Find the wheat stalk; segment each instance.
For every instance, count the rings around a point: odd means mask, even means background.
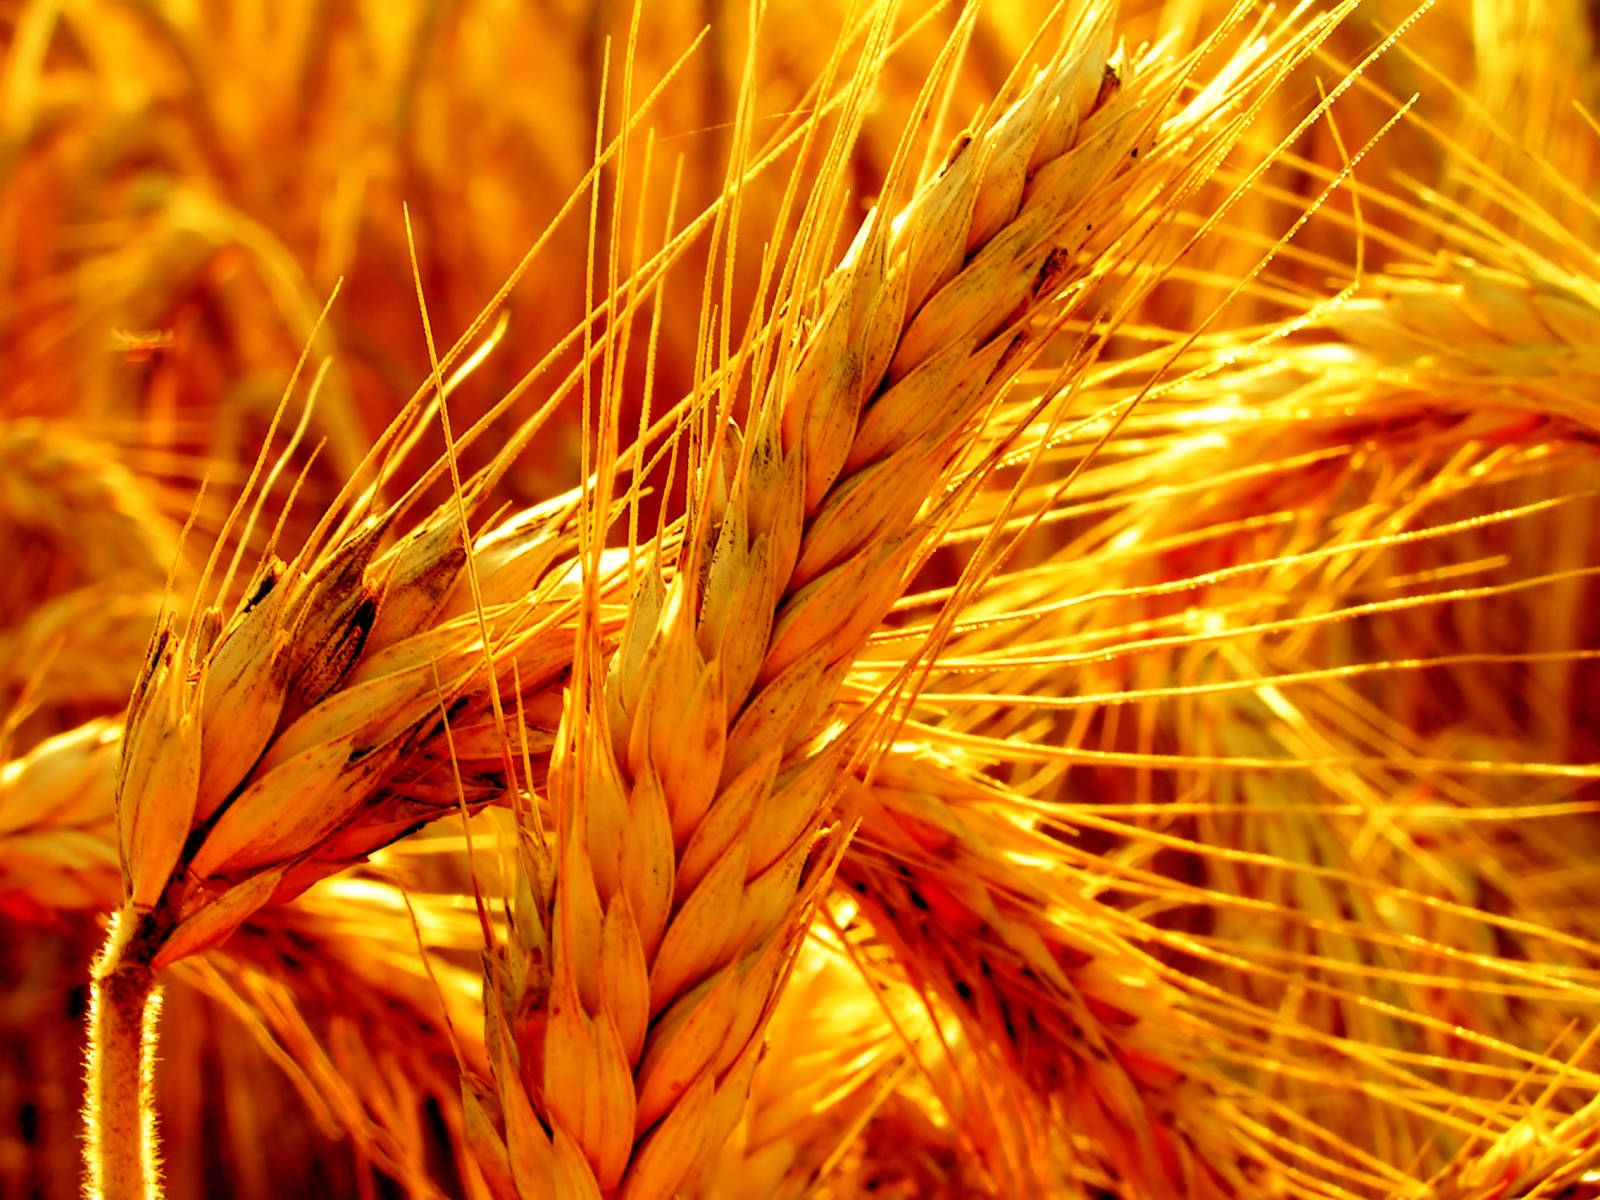
[[[460,1146],[466,1145],[455,1080],[460,1063],[435,1024],[441,1002],[469,1066],[483,1067],[482,1048],[473,1041],[476,975],[458,964],[442,959],[425,971],[416,955],[406,904],[394,886],[369,879],[345,879],[317,886],[288,905],[271,907],[248,918],[222,951],[178,964],[177,979],[215,999],[267,1042],[315,1111],[360,1140],[364,1154],[419,1188],[431,1188],[428,1162],[418,1157],[417,1112],[425,1095],[440,1107]],[[56,923],[73,913],[100,914],[117,908],[122,886],[116,856],[113,792],[119,739],[117,725],[103,719],[54,738],[0,768],[0,861],[5,870],[0,906],[12,919]],[[434,950],[471,951],[479,924],[457,905],[421,894],[408,898]]]

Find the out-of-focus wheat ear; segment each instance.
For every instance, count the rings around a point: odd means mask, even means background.
[[[939,1054],[931,1020],[918,990],[893,973],[892,964],[860,964],[818,926],[805,941],[766,1031],[766,1048],[741,1120],[707,1171],[698,1194],[706,1200],[797,1200],[834,1184],[833,1174],[853,1152],[862,1129],[897,1090],[918,1077],[918,1052]]]
[[[6,515],[0,526],[7,540],[19,539],[7,553],[21,552],[21,536],[27,533],[50,540],[53,554],[67,561],[79,585],[128,576],[157,586],[167,576],[178,553],[180,525],[155,482],[130,469],[118,447],[81,433],[65,423],[26,418],[0,420],[0,512]],[[49,564],[35,564],[40,575],[49,580]]]
[[[1592,399],[1600,367],[1600,284],[1525,251],[1507,250],[1503,266],[1451,254],[1403,275],[1379,275],[1368,280],[1371,295],[1348,302],[1330,312],[1326,324],[1387,368],[1411,371],[1414,384],[1469,379],[1481,404],[1563,417],[1590,431],[1600,430],[1600,406]]]
[[[1428,1181],[1429,1195],[1444,1200],[1534,1200],[1541,1196],[1585,1196],[1593,1190],[1596,1163],[1600,1156],[1600,1098],[1564,1118],[1554,1119],[1533,1104],[1532,1111],[1486,1143],[1469,1141],[1443,1171]]]
[[[0,765],[0,911],[35,915],[46,922],[71,911],[109,912],[121,903],[122,887],[116,842],[114,807],[115,775],[120,748],[120,728],[114,721],[98,720],[41,742],[19,758]]]
[[[123,711],[144,658],[150,630],[159,614],[161,598],[156,582],[124,578],[75,589],[36,604],[14,624],[0,632],[0,711],[12,710],[25,701],[28,710],[15,736],[22,745],[62,733],[89,720]]]
[[[1527,1067],[1559,1075],[1547,1048],[1587,1020],[1591,996],[1543,991],[1539,982],[1589,960],[1593,926],[1571,918],[1591,875],[1555,866],[1594,841],[1588,819],[1534,818],[1523,760],[1585,761],[1593,755],[1543,743],[1523,673],[1551,663],[1586,674],[1593,654],[1568,616],[1592,607],[1593,440],[1564,421],[1541,425],[1499,408],[1500,373],[1475,378],[1422,354],[1403,372],[1374,369],[1368,353],[1332,342],[1285,347],[1257,364],[1194,380],[1135,413],[1128,444],[1110,446],[1075,508],[1105,526],[1080,530],[1047,561],[1007,575],[946,649],[923,701],[998,776],[1048,806],[1011,806],[1025,819],[1043,818],[1050,839],[1035,858],[1054,861],[1066,888],[1103,890],[1104,916],[1157,962],[1187,1011],[1229,1030],[1197,1047],[1244,1088],[1237,1104],[1290,1160],[1320,1142],[1327,1160],[1300,1159],[1300,1170],[1404,1195],[1481,1120],[1488,1138],[1519,1115],[1501,1097]],[[1549,1100],[1550,1120],[1593,1094],[1577,1067]],[[1537,861],[1574,880],[1569,899],[1536,898]],[[1398,1104],[1387,1072],[1431,1055]],[[1581,597],[1571,609],[1552,603],[1552,585],[1572,581]],[[1385,837],[1363,842],[1368,813],[1386,811]],[[1470,759],[1505,777],[1450,776]],[[1306,777],[1330,761],[1361,763],[1360,770]],[[1567,734],[1566,703],[1556,703],[1552,735]],[[1424,384],[1433,368],[1452,372],[1449,387]],[[1083,452],[1064,448],[1057,468],[1069,470]],[[1457,572],[1489,586],[1455,591]]]

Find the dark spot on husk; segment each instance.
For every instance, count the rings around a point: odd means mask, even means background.
[[[243,607],[246,612],[254,608],[270,595],[275,588],[278,581],[278,571],[267,571],[262,577],[254,590],[246,599]]]

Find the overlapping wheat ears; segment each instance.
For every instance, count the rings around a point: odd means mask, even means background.
[[[88,163],[111,219],[76,218],[72,273],[6,242],[4,342],[18,368],[0,414],[0,505],[15,576],[0,582],[0,894],[20,1012],[88,976],[82,1190],[112,1200],[217,1193],[200,1149],[232,1096],[221,1155],[241,1196],[300,1181],[372,1195],[374,1167],[409,1195],[504,1198],[938,1196],[1525,1198],[1600,1195],[1595,748],[1597,313],[1591,131],[1561,124],[1594,73],[1581,6],[1549,0],[1518,19],[1341,4],[1127,12],[1089,0],[1038,13],[880,4],[721,13],[658,66],[666,12],[585,13],[416,15],[392,29],[350,7],[180,13],[177,6],[26,5],[8,33],[4,229],[49,240],[56,159]],[[567,149],[535,164],[517,147],[518,87],[488,109],[492,168],[440,133],[485,74],[430,75],[431,56],[490,70],[533,30],[587,47],[581,96],[528,80]],[[155,48],[144,79],[186,137],[119,147],[77,87],[133,44]],[[7,1083],[0,1178],[58,1195],[72,1170],[35,1081]],[[521,194],[555,160],[580,181],[498,291],[469,293]],[[348,1140],[353,1157],[305,1141],[297,1178],[259,1148],[280,1076],[308,1126]],[[294,52],[249,59],[289,110],[220,101],[222,52],[266,39]],[[175,1081],[216,1020],[259,1046],[188,1096]],[[359,214],[387,196],[410,205],[387,226],[386,283],[337,279],[374,233]],[[280,163],[233,158],[229,131],[272,125],[299,150]],[[1526,89],[1506,82],[1495,36],[1539,49],[1551,69]],[[299,356],[282,390],[235,376],[254,354]],[[37,951],[57,930],[104,940],[92,963]],[[1477,62],[1470,87],[1438,64],[1461,37]]]

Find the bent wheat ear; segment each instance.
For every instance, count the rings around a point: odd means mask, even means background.
[[[0,632],[0,709],[12,709],[24,700],[39,711],[23,728],[42,725],[50,736],[65,731],[90,714],[112,713],[125,706],[141,666],[151,630],[159,614],[161,598],[153,582],[149,591],[130,589],[122,581],[82,587],[36,604],[19,622]],[[48,664],[48,672],[40,678],[40,664]]]
[[[282,872],[256,874],[170,934],[150,965],[155,972],[175,963],[182,980],[215,998],[294,1063],[290,1077],[309,1093],[306,1103],[332,1128],[342,1127],[361,1145],[363,1154],[426,1192],[431,1185],[427,1155],[409,1139],[424,1103],[437,1103],[452,1140],[466,1141],[455,1099],[456,1060],[434,1021],[437,982],[467,1062],[482,1066],[482,1049],[471,1038],[476,974],[445,960],[432,963],[431,976],[417,959],[405,900],[395,888],[367,878],[331,882],[294,902],[256,913]],[[0,912],[45,922],[115,910],[120,900],[113,794],[122,730],[102,719],[48,740],[0,768]],[[453,952],[469,950],[480,933],[478,922],[455,908],[452,897],[411,896],[432,948]],[[250,917],[222,953],[194,963],[211,910],[243,905]],[[226,1032],[236,1038],[245,1030],[230,1024]]]
[[[66,424],[29,419],[0,419],[0,531],[8,543],[25,531],[33,531],[55,542],[61,555],[74,561],[85,583],[129,576],[156,586],[169,570],[179,547],[179,527],[163,509],[156,486],[127,467],[115,447],[79,433]]]
[[[1414,386],[1469,384],[1484,406],[1504,405],[1536,414],[1560,416],[1590,431],[1600,430],[1600,407],[1594,403],[1594,385],[1600,371],[1600,285],[1530,254],[1509,269],[1450,254],[1409,275],[1377,276],[1371,282],[1375,297],[1356,299],[1332,311],[1325,324],[1388,368],[1406,369]]]
[[[1186,1028],[1172,990],[1071,884],[1038,865],[1051,861],[1049,838],[1005,816],[1003,793],[936,755],[920,755],[908,744],[880,759],[872,785],[855,790],[862,827],[840,869],[839,881],[855,895],[874,930],[910,974],[952,1009],[976,1045],[991,1048],[1019,1081],[1065,1111],[1074,1127],[1094,1133],[1097,1160],[1144,1193],[1218,1197],[1252,1193],[1271,1172],[1272,1159],[1227,1117],[1233,1107],[1205,1060],[1193,1050],[1196,1028]]]
[[[273,898],[287,898],[440,813],[398,820],[381,787],[405,745],[440,734],[439,718],[477,689],[491,687],[502,670],[535,689],[550,681],[544,662],[518,671],[514,652],[540,630],[560,624],[571,605],[538,591],[497,619],[406,629],[396,620],[385,628],[396,640],[368,659],[365,652],[386,591],[368,580],[368,567],[397,509],[369,520],[319,555],[312,546],[289,565],[268,562],[226,626],[215,608],[206,609],[180,632],[169,614],[159,624],[132,701],[116,784],[116,822],[127,897],[105,952],[96,962],[96,995],[106,997],[93,1024],[94,1059],[148,1073],[154,1048],[144,1023],[155,971],[222,942]],[[111,1196],[132,1200],[152,1177],[137,1148],[155,1145],[148,1102],[117,1104],[99,1068],[91,1072],[86,1166],[91,1179],[116,1179]],[[437,605],[416,603],[405,582],[386,590],[415,620],[429,620]],[[234,704],[262,723],[224,748]],[[214,757],[208,774],[204,722],[209,699]],[[431,574],[403,553],[408,573],[427,580]],[[447,539],[438,556],[453,556]]]

